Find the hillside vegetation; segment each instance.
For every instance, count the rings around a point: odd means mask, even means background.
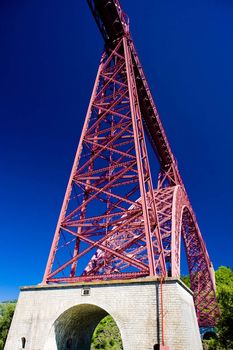
[[[112,317],[109,315],[100,321],[100,322],[94,332],[92,340],[91,350],[102,349],[115,350],[119,350],[123,349],[122,344],[120,333],[118,328],[115,322]]]
[[[4,346],[4,345],[7,335],[14,312],[16,303],[14,302],[7,302],[5,303],[1,303],[0,306],[0,350],[2,350]]]
[[[221,312],[221,316],[217,325],[217,338],[208,341],[204,341],[204,350],[233,350],[233,269],[229,268],[230,267],[221,266],[216,272],[215,274],[218,300]]]
[[[205,350],[233,350],[233,270],[228,267],[222,266],[215,272],[217,291],[217,295],[221,312],[221,316],[217,325],[217,335],[216,339],[204,340],[203,345]],[[92,340],[91,350],[103,349],[108,350],[123,350],[122,343],[118,327],[110,315],[108,315],[98,325],[94,332]],[[15,307],[15,302],[8,302],[0,304],[0,350],[3,350],[4,345]],[[183,280],[189,287],[189,276],[184,276]]]

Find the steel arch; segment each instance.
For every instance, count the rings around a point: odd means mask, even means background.
[[[191,288],[193,292],[194,299],[199,325],[204,327],[207,323],[210,327],[215,324],[218,313],[218,308],[216,300],[214,277],[214,272],[196,218],[186,194],[180,185],[165,188],[155,191],[156,205],[159,218],[159,223],[163,246],[166,256],[167,269],[171,277],[180,277],[181,237],[183,239],[186,252],[190,278]]]

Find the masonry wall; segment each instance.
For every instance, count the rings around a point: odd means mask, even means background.
[[[84,286],[90,288],[90,295],[82,296],[83,285],[77,284],[71,286],[45,287],[34,287],[22,288],[6,344],[4,350],[22,350],[21,338],[26,337],[25,350],[66,350],[67,346],[65,337],[77,338],[73,343],[71,350],[90,350],[89,338],[98,321],[107,314],[111,315],[117,324],[121,333],[124,350],[153,350],[154,345],[161,341],[161,292],[159,282],[151,279],[139,279],[141,280],[103,283],[91,283]],[[164,311],[165,344],[170,346],[170,350],[201,350],[202,348],[191,292],[176,280],[169,280],[164,283],[162,288]],[[57,330],[67,328],[66,333]],[[78,337],[73,332],[79,333]]]

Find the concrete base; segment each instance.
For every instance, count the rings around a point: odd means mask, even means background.
[[[152,350],[160,347],[156,344],[161,344],[161,290],[159,280],[148,278],[133,280],[90,283],[85,285],[80,283],[69,285],[23,287],[21,291],[4,350],[16,350],[23,349],[23,343],[26,339],[24,350],[90,350],[90,343],[93,332],[100,320],[108,314],[113,317],[120,330],[124,350]],[[180,280],[168,279],[162,285],[163,303],[163,314],[165,345],[169,346],[169,350],[201,350],[202,346],[191,292]]]

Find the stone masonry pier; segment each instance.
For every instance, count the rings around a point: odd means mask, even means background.
[[[109,314],[113,317],[120,331],[124,350],[153,350],[157,348],[155,344],[161,344],[162,319],[161,314],[161,288],[160,281],[154,278],[143,278],[133,280],[96,282],[88,283],[78,283],[70,285],[40,285],[21,288],[20,294],[15,313],[4,350],[64,350],[68,349],[75,350],[90,350],[90,342],[94,329],[102,318]],[[169,278],[162,283],[163,307],[163,316],[165,345],[169,346],[169,350],[201,350],[202,346],[191,292],[180,280]]]

